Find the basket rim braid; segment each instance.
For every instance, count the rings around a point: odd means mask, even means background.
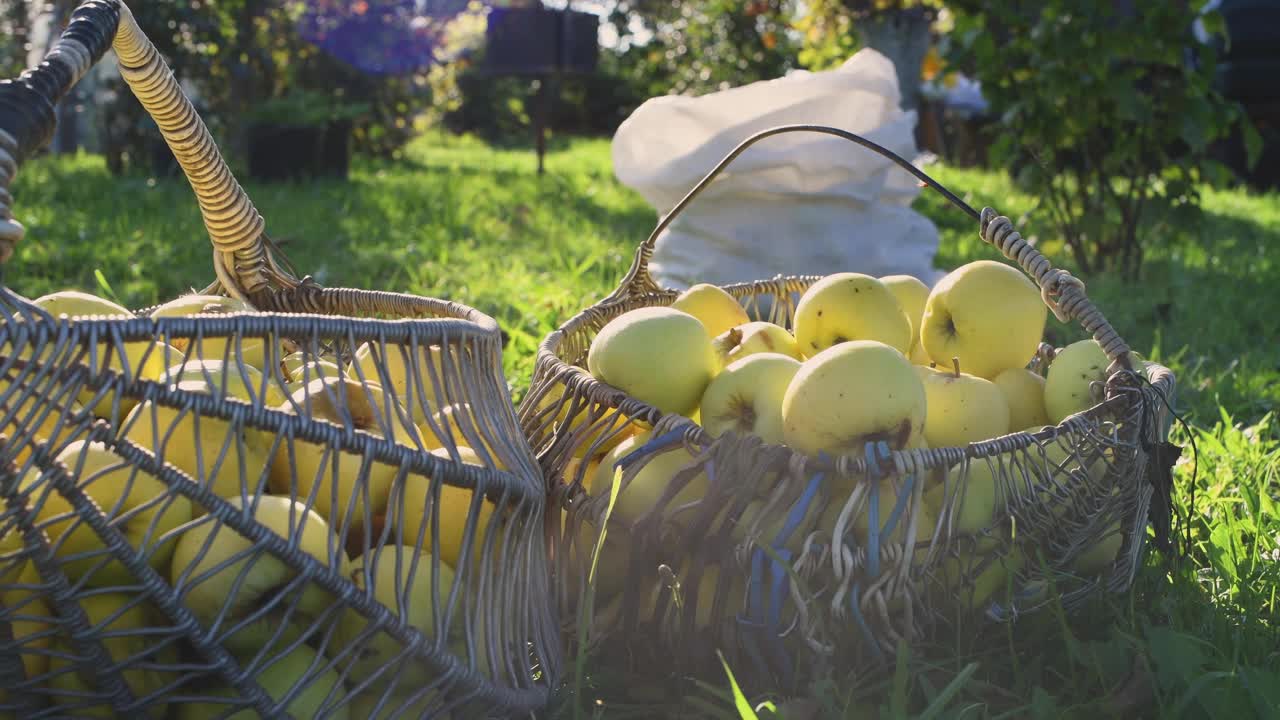
[[[151,308],[133,311],[135,317],[55,316],[0,283],[0,371],[8,385],[0,390],[0,499],[0,536],[17,529],[21,547],[0,552],[0,575],[15,569],[11,559],[32,560],[34,583],[0,576],[0,589],[31,591],[69,631],[76,672],[91,679],[100,701],[122,714],[150,710],[158,698],[136,694],[82,605],[80,580],[73,581],[36,515],[22,477],[34,472],[46,494],[68,504],[70,514],[141,587],[141,598],[156,605],[171,634],[197,652],[204,671],[225,682],[239,700],[266,717],[286,717],[285,704],[267,692],[257,671],[221,642],[81,486],[76,469],[59,460],[59,448],[36,433],[35,424],[50,419],[65,438],[73,429],[85,444],[101,444],[119,464],[165,483],[163,503],[187,499],[212,523],[295,572],[281,592],[313,584],[332,598],[322,615],[355,611],[399,645],[397,660],[425,663],[435,674],[410,699],[444,703],[444,710],[527,713],[545,706],[561,666],[554,608],[548,599],[546,546],[542,541],[545,494],[534,456],[521,432],[501,369],[502,333],[495,319],[463,303],[390,291],[323,287],[309,277],[299,278],[266,233],[266,223],[226,165],[212,137],[158,53],[121,0],[83,0],[45,60],[16,79],[0,81],[0,264],[9,258],[26,230],[13,216],[9,187],[21,164],[52,138],[55,105],[109,49],[114,49],[123,78],[158,126],[193,190],[213,249],[214,281],[196,295],[226,296],[245,302],[251,311],[202,311],[183,317],[150,317]],[[294,531],[286,538],[257,521],[243,502],[258,504],[266,491],[239,468],[240,498],[223,496],[116,428],[123,400],[167,409],[271,437],[271,454],[298,439],[359,460],[362,483],[375,463],[392,468],[397,488],[413,474],[426,477],[433,509],[423,531],[438,545],[444,488],[472,491],[463,518],[462,560],[447,590],[449,608],[433,612],[464,625],[465,655],[407,621],[345,574],[303,551]],[[430,453],[421,438],[389,439],[386,422],[418,420],[383,416],[381,433],[341,420],[291,413],[264,400],[275,371],[264,373],[250,400],[191,391],[132,371],[124,343],[181,339],[193,343],[188,359],[217,360],[204,354],[205,341],[224,338],[224,360],[245,379],[250,365],[239,356],[245,339],[266,340],[265,369],[282,360],[288,338],[335,343],[346,359],[361,342],[376,349],[398,345],[422,404],[423,425],[444,447]],[[29,677],[17,652],[0,653],[0,676],[15,683],[0,698],[38,716],[43,711],[35,685],[48,676]],[[353,381],[365,388],[385,386],[390,406],[397,400],[380,354],[370,367],[349,362]],[[471,407],[454,424],[440,425],[425,395],[433,392]],[[373,534],[364,527],[364,550],[405,545],[407,531],[388,522]],[[78,393],[109,410],[69,409]],[[486,500],[503,522],[480,526]],[[10,616],[0,601],[0,632],[12,638]],[[483,464],[464,462],[457,448],[467,444]],[[293,489],[289,497],[314,515],[311,502]],[[328,553],[344,556],[340,537],[330,536]],[[121,367],[102,360],[101,351],[117,352]],[[462,583],[479,583],[467,592],[465,606],[458,605]],[[434,552],[431,586],[444,564]],[[438,361],[422,362],[429,348],[441,350]],[[380,669],[400,676],[406,661]],[[214,463],[231,455],[225,443]],[[136,363],[154,360],[151,347]],[[409,389],[405,407],[416,413]],[[230,445],[243,451],[243,435]]]
[[[624,487],[640,466],[668,445],[682,446],[694,459],[671,483],[677,485],[697,467],[724,472],[715,462],[733,462],[733,452],[754,455],[759,463],[783,468],[807,482],[825,474],[843,478],[906,479],[926,477],[930,469],[968,467],[976,461],[1000,461],[1039,451],[1049,442],[1074,441],[1076,453],[1086,440],[1112,454],[1105,474],[1114,484],[1129,483],[1122,549],[1106,584],[1111,591],[1129,587],[1138,568],[1149,521],[1155,528],[1155,543],[1164,550],[1169,540],[1172,514],[1170,469],[1176,456],[1167,442],[1176,378],[1168,368],[1147,360],[1140,369],[1130,364],[1130,348],[1086,294],[1084,283],[1063,268],[1056,268],[1017,232],[1012,221],[988,207],[976,210],[905,159],[860,135],[824,125],[798,124],[772,127],[752,134],[733,149],[667,212],[635,252],[632,264],[614,291],[565,321],[539,343],[532,384],[518,408],[522,426],[538,458],[548,486],[547,532],[562,617],[571,617],[576,602],[590,602],[588,589],[573,586],[575,569],[564,548],[580,514],[601,521],[609,495],[592,497],[584,488],[588,457],[599,457],[600,449],[616,447],[618,422],[637,423],[652,430],[649,441],[618,461]],[[1102,346],[1109,361],[1100,395],[1092,407],[1035,431],[1022,430],[959,447],[867,450],[866,454],[803,456],[783,445],[767,445],[753,436],[727,431],[715,439],[691,419],[663,411],[593,377],[584,363],[591,338],[609,321],[635,308],[672,304],[681,291],[660,287],[647,268],[657,237],[722,171],[751,145],[774,135],[793,132],[819,133],[845,140],[887,157],[978,222],[979,235],[1034,282],[1046,307],[1063,323],[1074,322]],[[766,296],[772,304],[750,319],[788,322],[798,295],[823,276],[781,276],[719,286],[744,304]],[[950,535],[950,510],[940,509],[934,540]],[[1046,367],[1057,350],[1043,342],[1031,367]],[[868,565],[878,567],[876,551],[889,552],[873,531]],[[645,516],[629,527],[652,529],[658,519]],[[622,592],[624,607],[635,608],[633,593]],[[893,643],[883,643],[881,659],[894,655]],[[658,504],[669,502],[677,489],[668,486]],[[602,625],[617,621],[617,607],[601,611],[610,616]],[[687,529],[686,542],[710,541]],[[896,515],[904,500],[901,494],[890,521],[909,521]],[[914,483],[914,499],[911,507],[919,505],[921,482]],[[839,553],[820,555],[839,568]],[[686,524],[696,525],[713,511],[706,510]],[[638,580],[633,573],[622,585],[632,588]],[[691,563],[702,564],[703,552],[698,549]],[[635,615],[624,609],[628,631]],[[579,550],[583,556],[594,555],[595,546]],[[871,513],[875,514],[875,492],[870,492]],[[1071,597],[1085,597],[1090,586]],[[1034,499],[1023,511],[1034,512]]]

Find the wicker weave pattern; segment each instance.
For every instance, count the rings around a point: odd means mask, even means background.
[[[541,708],[558,676],[559,656],[543,538],[544,492],[535,460],[521,434],[502,372],[500,331],[494,319],[460,303],[389,292],[321,287],[278,262],[261,217],[231,174],[203,124],[125,6],[115,0],[84,2],[56,51],[21,83],[0,85],[0,188],[51,131],[52,113],[44,114],[113,40],[126,79],[160,127],[193,186],[214,247],[215,282],[204,291],[246,300],[249,311],[228,311],[216,304],[193,316],[57,317],[0,286],[0,717],[108,716],[209,717],[242,710],[264,717],[473,717]],[[8,252],[22,237],[6,192],[0,195],[0,243]]]
[[[743,671],[766,676],[769,683],[792,683],[817,666],[884,667],[903,640],[912,647],[980,625],[980,615],[1003,621],[1050,603],[1050,582],[1068,609],[1103,587],[1116,592],[1129,587],[1141,559],[1153,490],[1147,476],[1153,444],[1167,433],[1164,401],[1173,395],[1174,377],[1167,369],[1149,363],[1141,375],[1129,365],[1129,349],[1073,276],[1051,265],[1014,230],[1010,221],[988,208],[979,214],[942,189],[979,222],[979,234],[1036,280],[1046,304],[1060,318],[1081,323],[1113,360],[1095,407],[1040,432],[1019,432],[964,447],[875,452],[835,458],[810,458],[730,432],[714,440],[687,419],[668,415],[590,377],[584,366],[589,345],[604,324],[634,308],[670,304],[679,293],[659,288],[647,273],[653,238],[745,147],[776,132],[809,130],[838,135],[879,151],[872,143],[840,131],[811,126],[790,126],[760,133],[738,146],[669,213],[637,251],[633,266],[613,295],[576,316],[546,338],[539,351],[533,384],[519,411],[523,428],[540,460],[552,505],[566,511],[547,516],[562,617],[591,612],[592,643],[623,646],[641,660],[719,671],[713,648],[723,648]],[[597,567],[614,567],[614,586],[626,589],[583,606],[585,585],[609,501],[608,492],[585,492],[589,459],[613,445],[626,422],[652,429],[649,442],[620,461],[619,493],[665,453],[684,452],[662,496],[650,511],[627,521],[612,516]],[[725,287],[755,320],[768,320],[789,328],[797,301],[817,277],[782,277]],[[996,514],[987,533],[965,536],[954,528],[970,475],[981,465],[996,487]],[[1118,553],[1100,571],[1083,576],[1070,571],[1074,561],[1114,532],[1123,533]],[[923,537],[922,493],[941,483],[945,494],[932,532]],[[682,488],[700,474],[708,483],[700,501],[674,503]],[[1009,576],[1016,593],[1006,602],[995,602],[990,580]],[[1054,350],[1045,345],[1033,368],[1042,372]],[[957,611],[957,600],[972,597],[972,612]]]

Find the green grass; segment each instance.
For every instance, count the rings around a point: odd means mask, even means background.
[[[1191,551],[1177,566],[1153,554],[1131,593],[1101,598],[1068,624],[1051,612],[990,632],[985,652],[953,651],[912,658],[885,680],[832,676],[808,692],[809,716],[795,699],[773,696],[767,687],[740,688],[760,718],[779,716],[759,703],[771,699],[785,717],[873,717],[877,707],[884,717],[986,718],[1139,717],[1270,717],[1280,705],[1280,640],[1276,594],[1280,581],[1280,437],[1275,416],[1280,390],[1280,197],[1209,191],[1204,225],[1173,236],[1148,238],[1148,262],[1136,288],[1106,277],[1086,278],[1090,294],[1136,350],[1173,368],[1179,377],[1177,405],[1192,429],[1175,429],[1174,442],[1198,446],[1198,462],[1187,448],[1176,471],[1177,499]],[[527,384],[536,345],[557,324],[613,288],[656,219],[644,201],[612,179],[607,141],[571,141],[548,156],[546,176],[536,177],[532,151],[501,151],[467,140],[432,137],[414,143],[406,161],[396,164],[358,162],[350,183],[318,182],[300,186],[246,186],[295,266],[324,284],[405,291],[456,299],[492,314],[512,336],[504,363],[516,398]],[[5,283],[30,298],[66,286],[96,291],[98,270],[125,304],[144,307],[211,280],[210,252],[190,190],[184,182],[110,178],[99,159],[43,159],[24,168],[15,189],[16,214],[29,228],[28,238],[4,270]],[[586,687],[566,690],[552,714],[568,717],[579,700],[585,717],[711,716],[740,717],[727,675],[701,683],[622,677],[593,662]],[[996,173],[935,167],[930,171],[975,206],[990,205],[1013,218],[1056,261],[1066,258],[1031,210],[1033,203]],[[927,191],[917,204],[942,230],[941,268],[996,254],[978,240],[974,224]],[[1079,331],[1051,321],[1051,334],[1059,343],[1080,337]]]

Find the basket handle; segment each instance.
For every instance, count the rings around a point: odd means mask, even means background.
[[[182,168],[196,196],[204,224],[214,247],[213,262],[217,280],[205,292],[219,291],[248,301],[276,288],[292,289],[300,284],[291,271],[277,262],[275,249],[266,234],[264,220],[229,169],[211,135],[156,48],[144,34],[126,4],[120,0],[84,0],[73,14],[73,21],[38,70],[60,67],[58,77],[67,76],[69,80],[54,93],[46,92],[36,101],[27,92],[9,103],[11,117],[33,112],[23,108],[33,102],[40,109],[39,133],[21,129],[25,124],[0,114],[0,144],[12,139],[8,152],[15,160],[11,167],[0,168],[0,185],[6,185],[16,170],[16,161],[47,143],[54,124],[52,106],[105,51],[105,38],[111,39],[122,77],[158,126],[165,141]],[[21,226],[8,218],[8,193],[0,194],[4,219],[19,229],[2,226],[0,231],[7,231],[8,252],[21,237]],[[85,29],[73,35],[77,17],[81,18]],[[90,35],[95,44],[90,48],[82,38]],[[0,262],[6,257],[0,247]],[[21,135],[8,128],[19,128]]]
[[[1008,218],[999,215],[988,206],[979,213],[948,189],[908,161],[885,147],[854,133],[828,126],[809,124],[796,124],[773,127],[753,134],[737,145],[667,213],[637,249],[631,266],[617,288],[602,302],[612,302],[656,293],[671,292],[660,287],[648,270],[657,238],[724,169],[750,146],[768,137],[790,132],[809,132],[834,136],[864,147],[890,160],[942,195],[950,202],[979,222],[981,239],[997,248],[1009,259],[1017,263],[1036,283],[1046,304],[1061,322],[1077,321],[1102,347],[1111,361],[1108,376],[1118,369],[1132,370],[1128,346],[1086,295],[1084,283],[1064,269],[1053,267],[1047,258],[1022,238]]]
[[[104,54],[116,32],[120,9],[119,0],[91,0],[80,4],[72,14],[67,27],[40,65],[25,71],[16,79],[0,81],[0,263],[7,261],[25,234],[25,229],[11,214],[12,197],[8,189],[23,162],[50,142],[56,123],[55,106]]]

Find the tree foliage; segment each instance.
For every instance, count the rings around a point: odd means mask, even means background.
[[[1198,218],[1200,184],[1211,168],[1206,148],[1241,119],[1240,111],[1213,90],[1214,56],[1210,47],[1196,44],[1190,32],[1194,15],[1184,4],[1157,2],[1117,3],[1110,0],[1048,0],[1032,5],[1011,0],[954,0],[947,5],[955,15],[955,29],[946,42],[951,64],[978,78],[1000,129],[992,150],[992,162],[1009,167],[1021,184],[1039,199],[1039,205],[1083,272],[1115,269],[1133,277],[1141,266],[1143,238],[1158,238]]]

